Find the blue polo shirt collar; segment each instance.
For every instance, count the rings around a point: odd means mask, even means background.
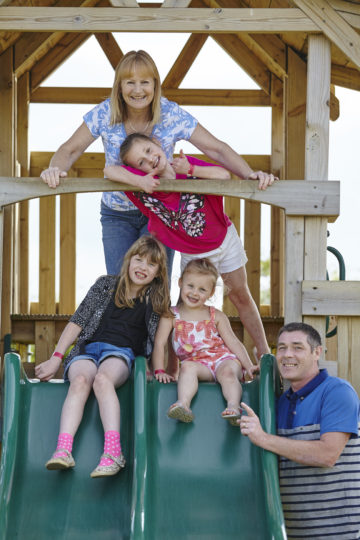
[[[323,369],[311,380],[303,387],[295,393],[291,388],[285,393],[286,398],[290,401],[289,406],[286,425],[287,430],[293,428],[294,415],[296,415],[296,408],[298,400],[302,401],[307,396],[313,391],[329,376],[327,370]]]

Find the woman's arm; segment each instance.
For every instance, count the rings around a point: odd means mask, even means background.
[[[67,172],[78,158],[95,139],[84,122],[65,143],[61,145],[52,158],[49,167],[43,171],[40,176],[44,182],[48,184],[49,187],[56,188],[59,184],[59,178],[67,176]]]
[[[200,124],[199,123],[196,127],[189,140],[193,144],[206,155],[222,165],[227,169],[243,179],[259,180],[259,189],[265,189],[274,182],[276,178],[273,174],[269,174],[262,171],[258,171],[254,172],[242,157],[235,152],[229,145],[215,137]]]
[[[222,167],[216,166],[210,166],[194,164],[191,165],[187,158],[181,149],[179,157],[175,158],[172,163],[172,166],[176,173],[186,175],[190,172],[191,176],[199,178],[220,179],[230,179],[230,174],[227,170]]]
[[[233,331],[231,327],[230,322],[228,318],[222,311],[216,310],[216,323],[218,331],[224,342],[227,347],[236,355],[242,366],[245,370],[251,379],[253,379],[254,374],[259,371],[259,366],[255,365],[252,363],[244,346],[237,337]]]
[[[60,353],[64,355],[66,351],[70,346],[76,340],[82,329],[79,325],[69,322],[64,329],[60,337],[56,347],[56,352]],[[36,377],[43,381],[47,381],[51,379],[56,373],[61,365],[62,359],[57,356],[52,355],[49,360],[43,362],[35,367],[35,373]]]
[[[135,174],[128,170],[123,166],[113,165],[115,166],[109,166],[104,168],[104,173],[106,177],[113,181],[127,184],[134,187],[139,187],[147,193],[152,193],[156,187],[160,186],[160,182],[158,178],[154,178],[154,174],[141,175],[141,173]]]
[[[168,317],[161,317],[155,336],[154,347],[152,355],[152,363],[154,371],[155,377],[159,382],[163,382],[167,383],[174,379],[172,376],[164,372],[165,368],[165,348],[170,334],[173,327],[173,319]],[[158,369],[161,372],[156,373]]]

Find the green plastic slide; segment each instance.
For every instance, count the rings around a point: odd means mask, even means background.
[[[121,436],[123,449],[127,462],[126,468],[115,477],[102,479],[90,479],[90,473],[97,464],[102,451],[103,435],[96,402],[92,395],[86,407],[84,419],[76,437],[73,453],[77,466],[71,471],[47,471],[44,465],[55,448],[61,408],[67,389],[66,383],[41,383],[28,380],[21,370],[19,357],[12,352],[5,357],[3,444],[0,471],[0,540],[6,540],[111,540],[120,539],[143,540],[285,540],[286,536],[279,494],[276,456],[253,446],[246,437],[241,436],[239,428],[232,427],[219,415],[225,406],[218,384],[202,383],[192,405],[196,420],[191,424],[183,424],[167,418],[166,409],[176,398],[176,384],[162,385],[155,381],[146,383],[145,359],[137,358],[134,377],[118,391],[122,415]],[[274,393],[275,381],[273,357],[268,355],[262,359],[261,377],[243,386],[243,400],[257,411],[268,431],[274,431]]]

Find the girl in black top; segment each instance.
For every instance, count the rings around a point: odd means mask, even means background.
[[[128,250],[119,276],[102,276],[93,285],[63,331],[56,348],[50,359],[36,367],[36,376],[43,381],[49,381],[58,370],[65,352],[76,339],[77,342],[65,361],[64,379],[71,381],[62,410],[57,448],[52,457],[45,465],[49,470],[68,469],[76,465],[72,456],[73,439],[82,419],[85,404],[92,388],[96,397],[105,434],[104,452],[98,465],[91,474],[92,477],[112,476],[126,465],[120,442],[120,406],[116,391],[129,377],[135,356],[140,354],[147,356],[151,355],[155,332],[160,316],[172,316],[169,307],[170,303],[165,249],[154,237],[143,236]],[[163,382],[168,382],[173,378],[160,369],[157,378]]]

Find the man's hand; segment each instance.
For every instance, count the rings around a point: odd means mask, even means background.
[[[266,434],[262,428],[258,417],[251,407],[250,407],[242,401],[241,408],[248,414],[242,416],[240,420],[240,428],[242,435],[248,436],[251,442],[261,447]]]

